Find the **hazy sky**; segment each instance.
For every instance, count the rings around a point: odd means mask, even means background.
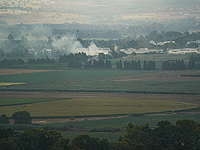
[[[189,16],[195,16],[196,18],[200,18],[200,0],[97,0],[36,0],[0,0],[0,21],[4,21],[10,24],[19,23],[63,23],[68,22],[89,23],[109,21],[125,20],[144,19],[149,19],[153,18],[157,19],[168,18],[183,18]]]

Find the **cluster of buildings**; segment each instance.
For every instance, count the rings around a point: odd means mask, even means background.
[[[180,49],[172,49],[168,50],[168,53],[171,54],[182,54],[195,53],[200,53],[200,49],[196,48],[198,49],[188,48],[184,48]]]

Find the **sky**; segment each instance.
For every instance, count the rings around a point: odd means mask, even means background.
[[[21,23],[30,24],[53,23],[63,23],[67,22],[71,23],[74,22],[87,24],[96,23],[114,22],[122,20],[136,20],[159,19],[182,18],[189,16],[195,16],[196,18],[200,18],[200,0],[0,0],[0,22],[6,22],[9,24],[16,24]]]

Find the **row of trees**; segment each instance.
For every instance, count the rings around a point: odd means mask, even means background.
[[[96,60],[95,59],[87,61],[86,60],[85,67],[86,68],[112,68],[112,65],[110,60],[105,60],[105,61],[101,59],[100,60]]]
[[[191,56],[190,54],[189,60],[191,61],[200,62],[200,54],[192,54]]]
[[[162,62],[162,70],[183,70],[190,69],[188,70],[198,69],[199,71],[200,67],[200,63],[196,62],[197,61],[192,61],[190,60],[188,64],[188,67],[183,60],[177,60],[175,61],[168,61]]]
[[[99,140],[98,138],[94,138],[87,135],[79,135],[73,138],[71,142],[68,138],[63,138],[60,132],[52,130],[50,131],[46,131],[42,129],[30,129],[26,131],[22,132],[14,132],[10,129],[0,129],[0,146],[1,150],[28,150],[26,149],[33,150],[83,150],[81,149],[88,150],[187,150],[200,149],[200,124],[192,120],[185,119],[181,120],[177,120],[175,125],[168,121],[162,121],[158,122],[156,128],[150,128],[148,123],[144,125],[134,125],[130,122],[127,126],[125,135],[119,138],[117,142],[110,142],[106,139]]]
[[[35,59],[31,58],[28,59],[27,64],[50,64],[55,63],[55,59],[51,58],[53,59],[51,59],[48,57],[44,58],[39,58]],[[22,59],[5,59],[1,61],[0,60],[0,64],[1,66],[6,65],[24,65],[25,63],[26,62]]]
[[[132,61],[127,61],[127,60],[122,63],[121,59],[120,61],[116,61],[116,69],[127,70],[156,70],[156,65],[155,61],[147,61],[145,60],[143,64],[143,67],[141,67],[141,64],[139,60],[138,61],[130,60]],[[105,61],[101,59],[99,60],[98,60],[93,59],[88,61],[86,60],[84,66],[81,61],[70,60],[67,64],[68,64],[68,68],[79,68],[77,69],[86,68],[94,68],[111,69],[112,67],[111,61],[109,60],[105,60]],[[162,62],[162,70],[183,70],[190,69],[188,70],[198,69],[199,71],[200,67],[200,63],[198,61],[191,59],[188,64],[188,65],[183,61],[185,60],[166,61]],[[55,59],[51,59],[47,57],[46,58],[30,59],[28,59],[27,64],[50,64],[55,63]],[[10,59],[6,59],[1,61],[0,62],[0,66],[9,65],[23,65],[25,64],[24,60],[20,59],[14,59],[8,60]]]
[[[172,61],[168,61],[162,62],[162,70],[186,70],[186,66],[184,61],[182,60],[178,60],[174,61],[170,62]]]
[[[6,65],[24,65],[25,64],[24,60],[20,59],[5,59],[0,61],[0,65],[3,65],[1,66]]]
[[[121,60],[116,62],[116,67],[117,69],[132,70],[140,70],[142,69],[141,64],[139,60],[137,61],[132,61],[134,60],[129,61],[125,60],[127,61],[124,61],[124,65],[122,65],[122,61]],[[154,61],[144,61],[143,66],[143,70],[156,70],[156,65]]]
[[[44,58],[32,59],[30,58],[28,59],[27,64],[50,64],[55,63],[55,59],[51,58],[53,59],[51,59],[48,57]]]
[[[116,69],[127,70],[156,70],[156,65],[155,61],[147,61],[145,60],[143,64],[143,67],[140,66],[142,66],[140,62],[141,61],[135,61],[133,60],[129,61],[125,60],[123,64],[121,60],[120,60],[116,62]],[[162,70],[184,70],[188,69],[191,70],[196,69],[200,69],[200,63],[195,61],[189,61],[188,65],[183,61],[185,60],[176,60],[174,61],[166,61],[162,62]]]
[[[193,54],[191,55],[190,55],[189,59],[189,63],[188,68],[191,69],[200,69],[200,55],[198,54]]]
[[[80,62],[84,62],[88,60],[88,55],[87,57],[86,53],[82,52],[83,53],[78,52],[80,53],[74,53],[76,54],[71,53],[68,55],[64,54],[63,56],[61,55],[60,54],[59,61],[61,63],[66,63],[67,62],[68,63],[72,61],[77,62],[77,61]]]
[[[124,61],[124,70],[141,70],[141,66],[140,61],[134,61],[132,60],[131,62],[127,61]],[[116,69],[117,67],[117,62],[116,64]],[[120,67],[121,65],[119,61]]]
[[[72,61],[72,59],[69,63],[68,61],[68,68],[83,68],[81,67],[88,68],[102,68],[100,69],[106,68],[104,69],[108,68],[112,68],[111,61],[109,60],[105,60],[105,61],[101,59],[99,60],[92,59],[94,60],[86,61],[84,67],[81,62],[76,61]]]

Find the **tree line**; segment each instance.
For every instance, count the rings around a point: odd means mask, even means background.
[[[68,66],[68,68],[75,68],[79,69],[83,68],[87,69],[94,68],[109,69],[113,68],[113,65],[110,60],[111,59],[107,59],[92,58],[88,56],[85,53],[81,52],[83,53],[78,53],[66,55],[67,54],[61,55],[60,54],[59,63],[66,63]],[[162,64],[161,69],[164,70],[187,70],[187,69],[191,70],[195,69],[199,70],[200,68],[200,55],[198,54],[191,54],[189,58],[189,62],[187,63],[186,64],[184,60],[178,60],[163,61]],[[115,66],[114,68],[124,70],[156,70],[156,62],[154,61],[148,61],[144,60],[142,65],[140,61],[141,60],[126,60],[123,62],[120,60],[115,62]],[[52,58],[47,57],[45,58],[39,58],[35,59],[30,57],[26,63],[23,59],[5,59],[0,61],[0,66],[9,65],[14,65],[35,64],[52,64],[56,63],[56,60]],[[102,58],[107,58],[104,56],[100,55],[101,57]]]
[[[5,60],[1,60],[0,63],[1,66],[8,65],[24,65],[25,64],[24,60],[20,59],[3,59]]]
[[[133,60],[129,61],[125,60],[123,64],[125,65],[122,65],[122,61],[120,60],[116,62],[116,67],[117,69],[130,70],[143,70],[141,69],[146,70],[156,70],[156,65],[155,61],[147,61],[145,60],[143,64],[143,68],[142,69],[141,64],[139,60],[138,61],[134,60],[136,61]]]
[[[80,53],[74,53],[76,54],[70,53],[69,55],[63,54],[65,55],[60,55],[59,60],[60,63],[69,63],[70,61],[79,62],[86,62],[84,61],[88,60],[89,57],[85,54],[87,53],[81,52],[83,53],[78,52]]]
[[[186,70],[186,66],[184,61],[182,60],[178,60],[174,61],[168,61],[162,62],[162,70]]]
[[[90,137],[90,136],[85,134],[77,136],[70,141],[69,137],[64,139],[59,131],[51,130],[47,131],[43,129],[30,129],[23,132],[15,132],[9,128],[0,128],[0,146],[1,150],[84,150],[146,150],[187,150],[200,149],[200,124],[192,120],[185,119],[181,120],[177,120],[174,126],[170,121],[166,121],[168,120],[158,122],[156,128],[150,128],[149,124],[147,123],[143,125],[135,125],[132,123],[130,121],[126,127],[126,132],[123,136],[119,137],[118,142],[110,142],[105,138],[102,139]]]
[[[189,67],[188,65],[189,69],[200,69],[200,55],[198,54],[192,54],[191,56],[190,54],[189,61]]]
[[[112,65],[110,60],[105,60],[105,61],[101,59],[98,60],[94,59],[92,60],[86,61],[85,64],[84,68],[109,68],[107,69],[112,68]]]
[[[31,58],[28,59],[27,64],[50,64],[55,63],[55,59],[51,58],[53,59],[51,59],[48,57],[44,58],[39,58],[35,59]]]

